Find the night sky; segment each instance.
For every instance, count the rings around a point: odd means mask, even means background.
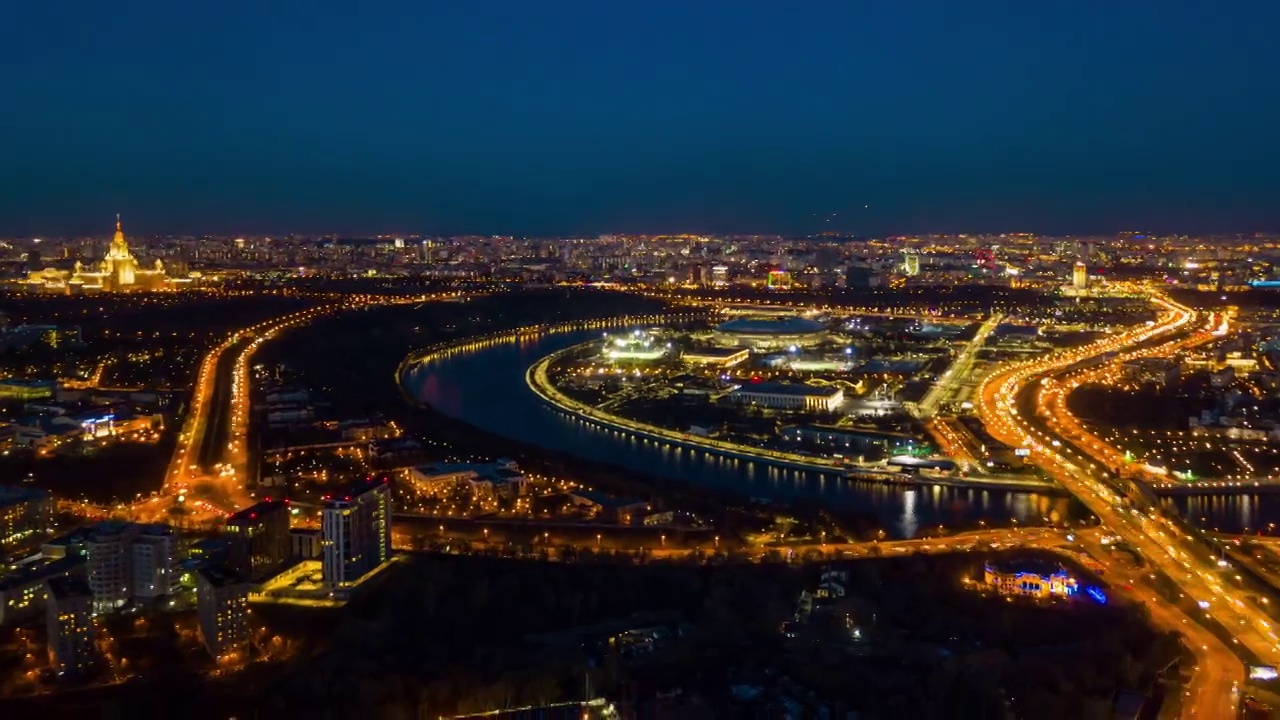
[[[419,0],[414,2],[61,0],[5,3],[0,18],[0,235],[108,232],[118,211],[133,232],[385,232],[533,234],[672,231],[805,233],[829,229],[865,234],[941,231],[1113,232],[1123,230],[1280,231],[1280,3],[1126,0],[967,2],[960,0],[672,0]]]

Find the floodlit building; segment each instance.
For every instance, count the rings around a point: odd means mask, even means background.
[[[1034,598],[1069,597],[1078,591],[1077,581],[1060,565],[1038,560],[1025,560],[1020,562],[987,563],[984,568],[984,580],[987,585],[1003,595],[1025,596]]]
[[[913,277],[920,275],[920,256],[915,250],[905,250],[903,253],[903,273],[908,276]]]
[[[612,361],[642,361],[655,360],[664,357],[671,348],[671,344],[664,341],[651,332],[637,329],[628,334],[622,334],[606,338],[601,351],[602,356]]]
[[[291,555],[289,524],[290,508],[286,502],[278,500],[267,500],[236,512],[227,519],[224,530],[231,544],[228,566],[244,578],[254,580],[263,578],[283,566]]]
[[[230,568],[220,565],[200,567],[196,574],[197,603],[200,637],[211,656],[218,659],[247,650],[251,639],[251,627],[249,621],[248,594],[252,585]]]
[[[528,479],[515,462],[507,458],[490,463],[435,463],[413,467],[408,470],[408,480],[417,491],[427,495],[444,495],[465,485],[473,492],[490,492],[503,497],[518,497],[527,493]]]
[[[150,268],[143,268],[129,249],[118,214],[115,233],[102,260],[95,264],[87,266],[77,260],[71,271],[54,268],[47,268],[29,273],[27,278],[18,282],[30,289],[47,292],[70,293],[101,292],[120,292],[167,289],[177,284],[188,284],[190,279],[172,279],[168,277],[162,261],[158,258]]]
[[[19,378],[11,378],[0,379],[0,399],[29,401],[50,398],[54,395],[57,388],[57,382],[50,380]]]
[[[731,367],[747,360],[750,355],[750,351],[746,349],[730,348],[700,348],[695,350],[690,350],[683,353],[681,358],[684,362],[696,365],[726,367]]]
[[[391,491],[389,482],[379,481],[359,486],[341,496],[330,499],[322,510],[323,582],[331,588],[339,589],[350,587],[391,558]]]
[[[1087,267],[1084,262],[1078,262],[1073,266],[1072,283],[1073,288],[1077,290],[1087,290],[1089,282]]]
[[[49,653],[52,665],[59,675],[80,675],[90,671],[98,659],[95,643],[97,634],[93,616],[94,595],[83,578],[75,577],[57,577],[47,580],[47,590],[46,621]]]
[[[815,412],[834,412],[839,410],[844,401],[843,389],[836,387],[817,387],[803,384],[762,382],[742,386],[732,391],[727,397],[729,401],[741,405],[783,410],[799,410]]]

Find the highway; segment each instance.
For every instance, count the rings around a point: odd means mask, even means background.
[[[333,302],[264,321],[234,332],[210,350],[201,361],[194,385],[186,419],[180,432],[159,497],[169,502],[158,503],[150,498],[133,505],[134,516],[148,520],[162,520],[174,501],[187,504],[185,510],[196,515],[196,519],[219,516],[250,504],[253,499],[247,486],[249,470],[248,438],[251,403],[251,360],[260,347],[284,332],[342,312],[388,304],[408,304],[457,298],[460,292],[415,296],[352,295]]]
[[[1194,540],[1185,527],[1154,510],[1135,508],[1128,498],[1105,480],[1103,470],[1114,457],[1114,448],[1097,450],[1085,459],[1067,457],[1068,448],[1076,446],[1072,438],[1058,435],[1051,424],[1047,433],[1035,419],[1020,413],[1020,399],[1032,383],[1107,359],[1187,330],[1196,313],[1158,294],[1151,297],[1162,313],[1157,321],[1072,350],[1002,367],[987,377],[978,395],[976,410],[992,436],[1010,446],[1029,450],[1029,459],[1075,495],[1108,528],[1138,551],[1156,572],[1167,576],[1186,597],[1193,598],[1204,610],[1204,619],[1230,629],[1233,654],[1255,657],[1270,665],[1280,661],[1280,644],[1266,612],[1254,604],[1254,599],[1222,578],[1217,556],[1206,546]],[[1226,658],[1217,657],[1211,662],[1201,662],[1184,715],[1200,717],[1231,717],[1228,707],[1238,692],[1238,682],[1243,673],[1238,660],[1231,663],[1227,672],[1221,672]],[[1056,404],[1037,408],[1052,417],[1064,406]],[[1059,427],[1071,420],[1060,416],[1055,419]]]
[[[998,312],[992,314],[978,329],[973,337],[965,346],[953,362],[934,385],[929,390],[916,408],[916,416],[923,419],[931,418],[940,404],[953,394],[957,386],[967,378],[972,371],[978,353],[984,345],[986,340],[999,325],[1004,315]]]

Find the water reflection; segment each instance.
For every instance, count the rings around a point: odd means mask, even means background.
[[[1206,529],[1232,533],[1249,532],[1274,533],[1280,525],[1280,494],[1262,494],[1180,496],[1163,500],[1166,505],[1174,507],[1191,523]]]
[[[527,368],[544,355],[591,338],[595,331],[583,331],[491,345],[468,354],[460,353],[412,369],[405,385],[419,398],[445,413],[495,433],[593,460],[617,464],[648,473],[713,487],[733,488],[759,498],[810,498],[839,510],[871,513],[880,518],[888,533],[901,537],[915,536],[922,528],[971,526],[982,520],[989,524],[1034,523],[1052,514],[1069,518],[1071,502],[1068,498],[1025,492],[1012,492],[931,486],[911,489],[875,483],[851,482],[834,473],[782,467],[727,457],[605,428],[547,407],[528,388],[523,377]]]

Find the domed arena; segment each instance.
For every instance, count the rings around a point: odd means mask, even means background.
[[[797,316],[770,318],[739,318],[727,321],[717,326],[714,333],[714,341],[720,345],[763,350],[793,347],[801,348],[818,345],[827,339],[828,333],[826,325],[817,321]]]

